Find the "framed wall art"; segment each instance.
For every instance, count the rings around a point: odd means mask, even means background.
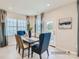
[[[58,23],[59,29],[72,29],[72,17],[67,17],[65,18],[60,18],[59,21],[59,25]]]

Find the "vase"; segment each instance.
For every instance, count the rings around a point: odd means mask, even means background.
[[[29,33],[29,38],[31,38],[31,31],[29,31],[29,32],[28,35]]]

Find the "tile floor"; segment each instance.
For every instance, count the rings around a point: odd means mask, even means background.
[[[47,56],[47,52],[43,53],[42,55],[42,59],[79,59],[79,57],[74,56],[76,55],[68,54],[62,51],[55,48],[49,46],[49,57]],[[9,43],[9,45],[5,47],[1,48],[0,49],[0,59],[21,59],[23,58],[21,58],[21,54],[18,54],[18,50],[17,52],[15,44],[11,43]],[[28,58],[27,54],[27,50],[26,49],[24,56],[24,58],[23,59],[35,59],[40,59],[38,54],[34,53],[34,54],[33,58],[29,57],[31,58]],[[9,42],[12,41],[10,42],[15,42],[15,40],[12,40],[11,37]]]

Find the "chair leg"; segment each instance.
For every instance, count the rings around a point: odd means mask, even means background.
[[[49,57],[49,52],[47,48],[47,53]]]
[[[22,49],[22,59],[24,56],[24,49]]]
[[[30,55],[30,48],[28,48],[28,59]]]
[[[19,54],[20,52],[20,46],[18,52]]]
[[[41,54],[39,55],[40,57],[40,59],[42,59]]]
[[[33,51],[31,51],[31,57],[33,57]]]

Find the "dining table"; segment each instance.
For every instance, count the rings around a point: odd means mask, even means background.
[[[39,43],[39,39],[35,37],[30,37],[32,38],[26,37],[22,37],[24,43],[28,44],[28,58],[30,55],[31,48],[36,42]]]

